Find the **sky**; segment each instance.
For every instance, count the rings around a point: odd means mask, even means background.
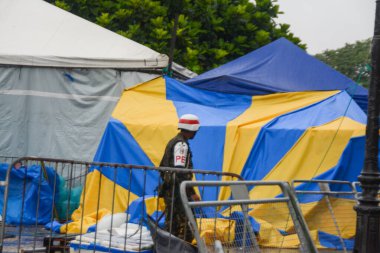
[[[351,44],[357,41],[373,37],[374,27],[376,0],[278,0],[277,3],[284,14],[280,14],[276,22],[290,24],[290,30],[295,36],[300,38],[302,42],[307,44],[307,52],[313,55],[328,49],[337,49],[342,47],[347,43]]]

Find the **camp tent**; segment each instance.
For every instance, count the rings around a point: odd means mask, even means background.
[[[250,180],[291,179],[290,175],[300,178],[316,178],[325,175],[332,179],[338,176],[334,171],[339,168],[347,170],[348,165],[351,169],[338,178],[344,180],[355,180],[362,165],[361,160],[354,160],[355,155],[351,156],[350,164],[339,164],[345,161],[342,155],[355,143],[363,139],[365,129],[366,115],[345,91],[292,92],[258,96],[240,95],[207,91],[190,87],[168,77],[155,79],[129,89],[125,90],[109,121],[94,159],[95,161],[158,166],[164,152],[166,143],[177,133],[177,122],[180,115],[188,113],[195,113],[200,117],[201,127],[195,139],[190,141],[193,152],[194,168],[221,171],[228,171],[241,175]],[[358,158],[364,156],[364,146],[355,152]],[[289,173],[289,178],[281,171],[294,169],[297,174]]]
[[[38,156],[82,160],[92,160],[108,119],[124,88],[153,78],[161,74],[163,68],[167,66],[168,57],[83,19],[41,0],[1,0],[0,6],[0,156],[12,157],[29,156]],[[175,64],[180,75],[185,78],[194,75],[189,71]]]
[[[179,116],[186,113],[195,113],[200,117],[201,127],[194,140],[189,141],[193,154],[194,167],[198,169],[233,172],[243,176],[246,180],[263,180],[322,179],[356,180],[362,167],[364,156],[364,138],[366,115],[346,91],[314,91],[281,93],[254,96],[208,91],[189,86],[167,77],[161,77],[129,89],[125,90],[109,121],[95,156],[95,161],[158,166],[167,142],[177,133],[177,124]],[[109,209],[113,206],[115,212],[125,211],[127,207],[122,196],[127,196],[128,182],[133,182],[131,198],[136,199],[143,194],[153,195],[158,183],[158,173],[147,172],[149,182],[145,182],[146,190],[142,192],[144,182],[141,173],[133,174],[129,181],[129,172],[122,170],[118,171],[116,179],[114,169],[103,169],[100,202],[100,207]],[[96,210],[97,204],[90,195],[97,196],[101,172],[94,167],[87,177],[87,184],[93,187],[87,188],[85,206],[86,214]],[[281,192],[257,190],[253,188],[249,193],[254,197],[274,197]],[[114,186],[116,181],[116,195],[114,204],[109,197],[109,192]],[[345,236],[352,237],[355,231],[351,230],[345,232]],[[222,192],[219,198],[228,198],[228,194]],[[208,198],[207,191],[204,197]]]
[[[309,55],[303,50],[284,38],[281,38],[267,45],[241,57],[184,82],[194,87],[214,91],[253,95],[258,95],[271,94],[280,92],[338,90],[344,90],[353,97],[357,104],[366,112],[368,101],[368,91],[357,84],[352,80],[315,58]]]

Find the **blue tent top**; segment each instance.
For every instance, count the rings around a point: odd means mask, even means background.
[[[269,44],[237,59],[186,81],[185,83],[191,86],[203,89],[214,91],[252,95],[261,95],[280,92],[285,92],[315,90],[346,90],[366,113],[367,109],[368,99],[368,91],[347,77],[315,58],[309,55],[303,50],[284,38],[281,38]]]

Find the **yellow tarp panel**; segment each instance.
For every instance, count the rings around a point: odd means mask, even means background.
[[[365,125],[344,117],[335,120],[322,126],[309,128],[299,139],[293,147],[265,177],[263,180],[273,180],[290,181],[297,179],[309,180],[334,167],[338,162],[350,139],[356,136],[363,136],[365,129]],[[255,188],[250,191],[250,196],[252,199],[263,198],[269,198],[274,197],[280,194],[280,189],[264,188]]]
[[[354,200],[330,197],[330,202],[332,207],[333,213],[331,213],[327,205],[327,201],[323,199],[317,202],[300,204],[301,209],[309,229],[313,241],[318,248],[325,248],[319,244],[318,231],[320,231],[337,236],[341,235],[344,239],[350,239],[354,237],[356,230],[355,222],[356,218],[356,213],[353,208],[355,204]],[[262,204],[257,206],[249,213],[260,225],[259,240],[259,244],[264,247],[297,248],[300,244],[299,239],[295,232],[294,225],[288,210],[283,208],[280,204]],[[290,234],[285,236],[278,231],[282,230]],[[336,223],[340,231],[337,231]]]
[[[317,202],[302,204],[301,205],[302,212],[305,214],[304,216],[310,230],[317,230],[321,231],[338,236],[340,236],[334,223],[333,216],[339,228],[341,236],[346,239],[354,238],[356,231],[356,213],[354,209],[356,202],[353,200],[329,197],[333,213],[332,215],[327,205],[327,201],[323,199]]]
[[[178,118],[175,106],[172,101],[166,99],[166,88],[164,78],[161,77],[134,87],[123,93],[123,94],[112,115],[113,118],[117,119],[123,123],[148,157],[156,167],[158,166],[162,158],[167,142],[177,134],[177,128]]]
[[[340,91],[333,91],[319,92],[300,92],[284,93],[261,96],[254,96],[251,107],[238,117],[227,124],[223,163],[223,172],[232,172],[240,175],[258,134],[263,126],[275,118],[284,114],[310,105],[328,98],[338,93]],[[221,200],[229,196],[229,192],[223,191],[220,195]]]
[[[286,249],[299,248],[301,244],[297,234],[292,234],[284,236],[276,229],[272,225],[264,222],[261,226],[260,232],[258,238],[259,245],[262,247]],[[312,240],[314,241],[318,249],[326,248],[320,245],[319,246],[318,231],[310,231],[310,235]]]
[[[86,233],[89,227],[95,224],[96,224],[97,221],[101,219],[105,216],[112,213],[109,210],[105,209],[99,209],[99,211],[96,211],[86,215],[83,219],[76,220],[67,224],[61,226],[60,229],[60,233],[74,234],[85,233]]]
[[[258,134],[261,129],[261,127],[273,119],[287,113],[310,105],[325,99],[338,93],[338,91],[329,91],[327,92],[299,92],[275,94],[262,96],[254,96],[251,107],[246,110],[243,114],[228,123],[226,133],[223,167],[223,171],[227,171],[240,174]]]
[[[107,210],[110,214],[113,209],[113,213],[125,212],[127,208],[127,204],[138,198],[135,194],[116,184],[111,180],[101,174],[98,170],[94,170],[87,175],[86,181],[86,185],[82,192],[80,204],[80,207],[73,212],[72,216],[73,224],[68,226],[67,233],[79,233],[79,228],[82,222],[83,227],[82,230],[86,232],[85,226],[87,228],[95,223],[97,221],[93,217],[97,210]],[[98,195],[99,197],[99,203],[98,200]]]
[[[145,198],[146,212],[147,214],[151,215],[156,211],[164,211],[165,207],[164,199],[163,198],[159,198],[157,196],[153,197],[150,197],[146,199]],[[158,199],[158,201],[157,202],[157,197]]]
[[[315,230],[338,236],[339,234],[337,230],[333,218],[333,214],[341,234],[343,238],[348,239],[352,238],[355,234],[356,226],[352,221],[356,221],[356,213],[353,208],[355,204],[355,200],[329,197],[333,212],[332,214],[327,206],[327,202],[324,198],[319,201],[308,203],[301,203],[300,207],[310,231]],[[276,229],[280,229],[289,232],[294,231],[294,225],[289,213],[289,209],[284,208],[284,204],[278,204],[274,203],[272,204],[261,204],[254,207],[249,213],[255,220],[261,224],[269,224]]]
[[[235,237],[235,221],[232,220],[208,218],[204,218],[200,219],[197,219],[197,224],[198,228],[201,228],[200,237],[204,240],[206,244],[211,245],[216,241],[214,240],[220,240],[222,243],[233,242]]]

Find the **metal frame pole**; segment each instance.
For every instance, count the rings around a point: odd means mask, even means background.
[[[368,120],[366,130],[366,149],[364,167],[358,179],[361,183],[362,195],[358,198],[359,204],[354,207],[357,213],[357,221],[354,253],[373,253],[380,252],[380,212],[379,201],[377,197],[380,183],[380,178],[378,158],[379,146],[379,124],[380,102],[380,0],[376,0],[376,5],[375,26],[372,44],[371,58],[372,68],[368,102]]]
[[[169,60],[167,70],[168,74],[171,78],[172,74],[172,65],[174,56],[175,46],[177,36],[178,22],[179,18],[179,14],[182,10],[183,6],[183,0],[170,0],[168,1],[169,7],[168,5],[169,11],[169,16],[170,16],[174,19],[172,31],[171,36],[169,54]]]

